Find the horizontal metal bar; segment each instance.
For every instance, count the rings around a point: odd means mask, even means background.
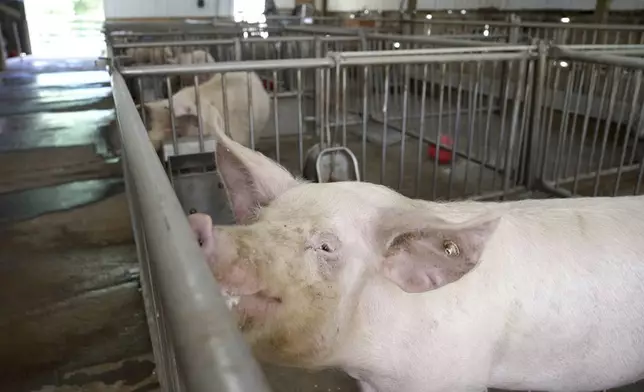
[[[449,62],[488,61],[506,61],[526,59],[533,56],[528,52],[500,53],[475,53],[435,54],[431,53],[414,55],[394,55],[399,51],[382,51],[368,57],[343,58],[341,51],[323,58],[308,58],[238,61],[183,65],[159,65],[124,67],[120,71],[123,76],[181,75],[189,75],[206,73],[249,72],[264,70],[326,68],[335,66],[374,65],[416,64]]]
[[[370,28],[351,28],[332,26],[308,25],[303,26],[283,26],[284,31],[308,33],[330,34],[343,35],[359,35],[361,30],[373,30]]]
[[[496,43],[492,42],[460,39],[444,38],[450,36],[439,36],[441,37],[433,36],[432,37],[413,35],[399,35],[389,34],[374,33],[365,35],[370,39],[390,40],[400,42],[417,42],[440,45],[447,46],[470,46],[479,47],[488,45],[489,46],[496,46],[507,45],[504,43]]]
[[[459,20],[437,19],[432,18],[431,20],[422,19],[418,19],[406,21],[407,23],[429,25],[444,25],[473,26],[488,25],[491,27],[512,27],[535,28],[564,29],[580,29],[603,30],[641,31],[644,31],[644,26],[639,25],[619,24],[595,24],[573,23],[541,22],[512,22],[485,20]]]
[[[357,42],[361,41],[361,38],[357,36],[317,36],[316,38],[320,40],[322,42]]]
[[[158,41],[152,42],[141,42],[119,43],[112,45],[113,49],[142,48],[148,48],[167,47],[165,46],[174,47],[196,46],[217,45],[234,45],[235,41],[234,39],[208,39],[200,40],[195,40]]]
[[[590,50],[588,51],[597,50],[610,50],[611,52],[614,50],[644,50],[644,44],[571,44],[569,45],[559,45],[558,47],[565,50]]]
[[[123,76],[173,75],[189,75],[207,73],[240,72],[251,72],[261,70],[293,69],[296,68],[304,69],[330,67],[335,65],[335,61],[331,58],[327,57],[323,58],[312,58],[272,60],[236,61],[227,62],[181,65],[162,65],[126,67],[119,70]]]
[[[182,40],[172,40],[148,42],[117,43],[112,45],[113,49],[140,48],[173,47],[202,46],[231,45],[235,45],[235,38],[226,38],[222,39],[204,39]],[[299,42],[315,42],[316,36],[270,36],[265,38],[257,37],[240,38],[240,44],[253,43],[276,43]],[[359,37],[316,37],[323,41],[330,41],[334,42],[343,41],[360,41]]]
[[[536,45],[529,46],[527,45],[506,45],[508,46],[478,47],[436,48],[416,49],[407,49],[384,51],[361,51],[335,52],[343,58],[350,58],[367,57],[388,55],[392,56],[407,55],[419,55],[440,54],[463,53],[494,52],[525,51],[538,49]]]
[[[446,63],[453,62],[486,61],[506,61],[526,59],[533,56],[527,52],[516,52],[514,53],[474,53],[442,54],[413,55],[401,56],[394,56],[384,53],[378,56],[368,57],[361,57],[341,59],[341,65],[345,66],[360,65],[383,65],[406,64]]]
[[[128,162],[128,170],[136,187],[146,241],[146,246],[154,266],[155,284],[159,291],[172,338],[176,360],[182,381],[189,392],[224,391],[232,392],[245,391],[270,392],[267,382],[231,317],[218,286],[194,237],[182,208],[153,148],[123,78],[115,70],[112,74],[113,95],[123,143],[123,150]]]
[[[549,55],[556,58],[583,62],[596,64],[611,65],[622,67],[627,67],[639,69],[644,69],[644,59],[611,55],[605,52],[601,53],[592,53],[568,50],[555,46],[550,48]]]

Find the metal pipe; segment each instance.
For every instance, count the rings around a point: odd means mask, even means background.
[[[182,65],[162,65],[144,66],[126,67],[120,70],[122,76],[159,75],[187,75],[207,73],[240,72],[251,72],[259,70],[274,69],[282,69],[299,68],[306,69],[331,67],[335,65],[334,59],[329,58],[313,58],[309,59],[275,60],[235,61],[228,62]]]
[[[175,350],[177,364],[183,383],[189,392],[224,391],[247,391],[270,392],[265,378],[229,314],[218,285],[210,272],[174,191],[149,140],[123,78],[116,70],[112,75],[113,94],[125,156],[129,165],[128,169],[140,199],[141,214],[147,247],[155,267],[155,282],[159,288]]]
[[[446,36],[436,37],[432,37],[412,35],[411,36],[395,35],[376,33],[368,34],[366,38],[384,40],[394,40],[400,42],[416,42],[429,43],[438,45],[462,47],[471,46],[475,47],[486,46],[503,46],[508,44],[502,43],[487,42],[481,41],[459,39],[443,38]]]
[[[435,63],[443,63],[477,61],[507,61],[528,59],[533,56],[529,53],[525,52],[520,52],[516,53],[470,53],[434,55],[436,54],[402,56],[396,57],[385,54],[373,57],[339,58],[345,66],[366,65],[422,64]]]
[[[550,48],[549,56],[557,58],[580,61],[593,64],[612,65],[620,67],[627,67],[639,69],[644,69],[644,59],[631,58],[627,57],[621,57],[604,53],[593,53],[573,51],[561,48],[561,47],[556,46]]]
[[[330,52],[343,59],[363,57],[384,56],[395,56],[418,55],[441,54],[466,53],[493,52],[530,51],[529,50],[537,50],[537,45],[507,45],[509,46],[479,47],[463,47],[412,49],[377,51],[366,51]]]

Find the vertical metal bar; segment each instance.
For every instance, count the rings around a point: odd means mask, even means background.
[[[594,91],[596,83],[597,75],[597,68],[593,68],[591,74],[588,97],[586,107],[584,119],[582,127],[582,133],[580,143],[580,150],[578,154],[577,162],[576,167],[574,174],[574,178],[572,192],[573,195],[576,194],[581,168],[581,164],[585,142],[588,130],[588,126],[590,118],[590,114],[592,110],[592,106],[594,95]],[[598,115],[598,120],[600,118]]]
[[[533,189],[535,177],[540,175],[539,170],[540,144],[542,128],[540,130],[543,105],[544,89],[547,82],[546,78],[547,68],[547,48],[544,42],[540,40],[538,50],[538,57],[534,83],[530,126],[528,138],[528,145],[526,152],[525,162],[526,162],[524,177],[525,182],[524,185],[529,190]]]
[[[273,98],[274,120],[274,125],[276,149],[276,159],[278,163],[281,163],[280,148],[280,137],[279,118],[279,114],[277,90],[278,82],[277,76],[277,72],[273,71]]]
[[[555,113],[555,107],[554,103],[556,100],[556,94],[558,93],[559,89],[558,90],[560,80],[561,68],[559,67],[555,67],[555,73],[552,87],[551,90],[550,99],[546,101],[549,102],[550,109],[547,122],[545,138],[543,145],[542,161],[540,165],[540,176],[544,179],[546,171],[546,167],[549,166],[548,161],[550,146],[551,136],[553,136],[553,124]]]
[[[385,177],[385,171],[387,148],[388,124],[388,105],[390,70],[390,66],[386,64],[385,69],[384,94],[384,100],[382,108],[383,118],[382,144],[381,157],[381,165],[380,180],[380,184],[384,185]]]
[[[222,93],[222,99],[223,115],[225,127],[225,132],[228,137],[232,137],[230,129],[230,118],[228,107],[228,93],[226,84],[227,82],[227,73],[222,73],[218,75],[221,77]]]
[[[483,148],[484,150],[482,160],[483,164],[488,164],[488,160],[490,156],[490,141],[491,119],[493,111],[496,101],[494,95],[494,79],[493,76],[490,80],[489,93],[487,103],[488,107],[487,108],[486,122],[484,136]],[[480,165],[479,178],[476,193],[480,195],[485,169],[485,165]],[[495,76],[498,65],[498,62],[494,60],[492,67],[492,75]],[[497,175],[495,170],[494,177]],[[499,163],[496,161],[495,165]]]
[[[527,60],[524,59],[520,61],[519,76],[514,100],[512,117],[508,142],[508,147],[506,151],[504,170],[504,176],[503,193],[502,200],[506,197],[509,192],[510,186],[510,177],[513,171],[513,168],[509,166],[512,161],[512,156],[515,146],[516,133],[518,125],[521,105],[520,106],[520,101],[523,94],[523,90],[525,82],[525,76],[527,65]]]
[[[502,101],[503,103],[501,111],[501,128],[497,145],[495,157],[495,172],[492,181],[492,188],[493,190],[496,186],[497,175],[511,170],[508,166],[508,162],[503,162],[503,169],[500,169],[503,143],[506,131],[506,121],[509,102],[508,97],[510,93],[510,83],[505,83],[505,90],[503,93]],[[511,61],[507,65],[508,75],[512,75],[515,62]]]
[[[142,77],[138,77],[136,78],[137,86],[139,91],[140,103],[139,105],[140,109],[140,114],[144,125],[147,129],[148,122],[147,124],[147,114],[145,108],[145,103],[143,91]]]
[[[425,114],[426,106],[427,84],[429,83],[428,76],[428,64],[423,64],[423,70],[420,105],[420,115],[419,134],[417,154],[416,182],[415,191],[415,197],[419,197],[422,172],[422,156],[424,144],[425,122],[426,118]]]
[[[362,117],[362,133],[361,138],[362,160],[361,158],[362,177],[363,181],[367,181],[366,173],[367,157],[367,138],[369,115],[369,107],[368,103],[369,87],[370,86],[369,79],[371,77],[368,66],[363,66],[363,94]]]
[[[472,152],[474,133],[476,122],[479,92],[479,88],[482,72],[482,64],[480,60],[476,64],[476,74],[470,74],[470,82],[469,89],[470,97],[468,105],[469,109],[468,117],[469,123],[469,129],[466,150],[467,148],[465,167],[465,172],[463,181],[464,185],[463,195],[467,195],[468,183],[469,165]],[[472,79],[476,80],[472,84]]]
[[[588,172],[592,171],[592,164],[596,148],[598,137],[599,139],[600,127],[601,121],[596,121],[591,148],[587,169]],[[610,78],[604,75],[604,80],[600,101],[599,113],[597,113],[597,119],[601,119],[604,111],[605,106],[604,104],[606,100],[608,89],[609,82]]]
[[[405,154],[406,141],[407,125],[407,109],[409,97],[409,88],[410,70],[409,65],[404,65],[404,88],[403,93],[402,124],[399,167],[398,180],[398,189],[402,189],[402,186],[404,178]],[[418,143],[422,143],[422,139],[420,139]]]
[[[613,194],[615,197],[619,189],[619,185],[621,181],[621,177],[626,157],[626,149],[629,141],[630,133],[634,125],[634,121],[637,114],[637,109],[639,105],[642,80],[642,70],[638,70],[635,75],[633,98],[631,104],[629,117],[626,129],[626,134],[624,138],[621,156],[620,156],[618,172],[617,172]],[[633,151],[636,151],[637,136],[638,136],[636,131],[633,146]],[[644,121],[644,115],[640,120],[640,126]],[[644,106],[642,106],[642,112],[644,112]],[[641,162],[640,165],[644,166]]]
[[[446,64],[444,62],[441,66],[441,83],[439,95],[439,102],[438,125],[435,130],[436,152],[434,157],[433,168],[432,199],[436,199],[436,193],[438,181],[438,159],[440,152],[440,142],[442,126],[443,111],[444,105],[444,97],[446,68]]]
[[[172,134],[173,150],[174,155],[179,155],[179,152],[177,136],[174,107],[172,90],[171,81],[170,77],[166,77],[166,85],[168,92],[168,105],[170,113],[170,122]]]
[[[250,136],[250,148],[255,151],[255,142],[254,121],[253,98],[253,91],[251,83],[250,72],[247,72],[246,75],[247,83],[248,105],[249,126]]]
[[[560,178],[560,160],[562,157],[562,152],[565,148],[568,120],[570,109],[570,102],[571,96],[574,92],[573,88],[574,76],[574,64],[571,64],[570,68],[570,72],[568,72],[567,79],[566,88],[562,113],[562,118],[559,129],[559,137],[555,153],[555,160],[553,168],[553,177],[555,181],[555,186],[558,185]]]
[[[463,84],[464,63],[460,63],[458,81],[456,116],[454,122],[454,134],[451,149],[451,167],[448,182],[447,198],[450,199],[452,194],[454,175],[456,160],[456,152],[458,148],[460,134],[461,122],[462,100]]]
[[[335,114],[333,142],[327,141],[329,144],[329,146],[334,145],[337,141],[337,136],[341,128],[340,123],[340,100],[341,72],[340,63],[337,61],[335,69],[335,76],[334,91],[335,101],[334,110]]]
[[[606,147],[612,118],[619,85],[619,75],[621,68],[617,67],[614,67],[613,74],[611,95],[610,96],[608,111],[608,115],[605,124],[604,132],[600,156],[596,169],[596,173],[594,185],[593,196],[597,196],[599,192],[599,187],[601,175],[600,175],[603,164]]]
[[[303,101],[302,70],[297,68],[296,79],[297,77],[297,100],[298,122],[298,152],[299,158],[300,172],[302,172],[304,167],[303,144],[303,106],[302,99]]]
[[[349,98],[347,92],[347,71],[346,67],[342,69],[342,91],[341,95],[342,103],[342,146],[346,147],[347,141],[347,101]]]
[[[199,89],[199,79],[197,73],[193,77],[194,88],[195,92],[195,99],[196,109],[198,120],[198,132],[199,150],[201,153],[205,152],[204,141],[204,125],[202,109],[201,104],[201,99]]]
[[[626,109],[627,105],[625,104],[626,102],[622,101],[621,105],[620,103],[621,109],[619,115],[615,124],[615,134],[613,140],[611,151],[609,155],[608,162],[614,162],[615,152],[616,152],[620,131],[623,126],[623,122]],[[627,79],[624,85],[624,91],[622,91],[620,95],[623,97],[626,96],[630,96],[629,92],[632,85],[631,83],[632,79],[632,73],[629,72],[627,75]]]

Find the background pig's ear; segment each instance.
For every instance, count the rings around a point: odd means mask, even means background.
[[[479,264],[482,253],[489,239],[496,230],[500,217],[485,217],[462,223],[454,224],[443,221],[418,211],[409,211],[401,213],[386,214],[382,218],[382,239],[384,243],[384,261],[382,267],[383,275],[407,292],[418,293],[436,289],[456,281],[472,270]]]
[[[284,192],[298,184],[297,180],[284,168],[262,154],[245,147],[226,136],[222,129],[215,129],[217,140],[215,156],[218,171],[227,191],[228,195],[237,223],[244,224],[251,222],[254,218],[255,214],[258,209],[267,205]]]

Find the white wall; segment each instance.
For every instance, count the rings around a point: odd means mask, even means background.
[[[233,0],[204,0],[204,8],[197,8],[197,0],[104,0],[105,18],[153,18],[176,17],[203,17],[226,16],[232,16],[232,8]]]

